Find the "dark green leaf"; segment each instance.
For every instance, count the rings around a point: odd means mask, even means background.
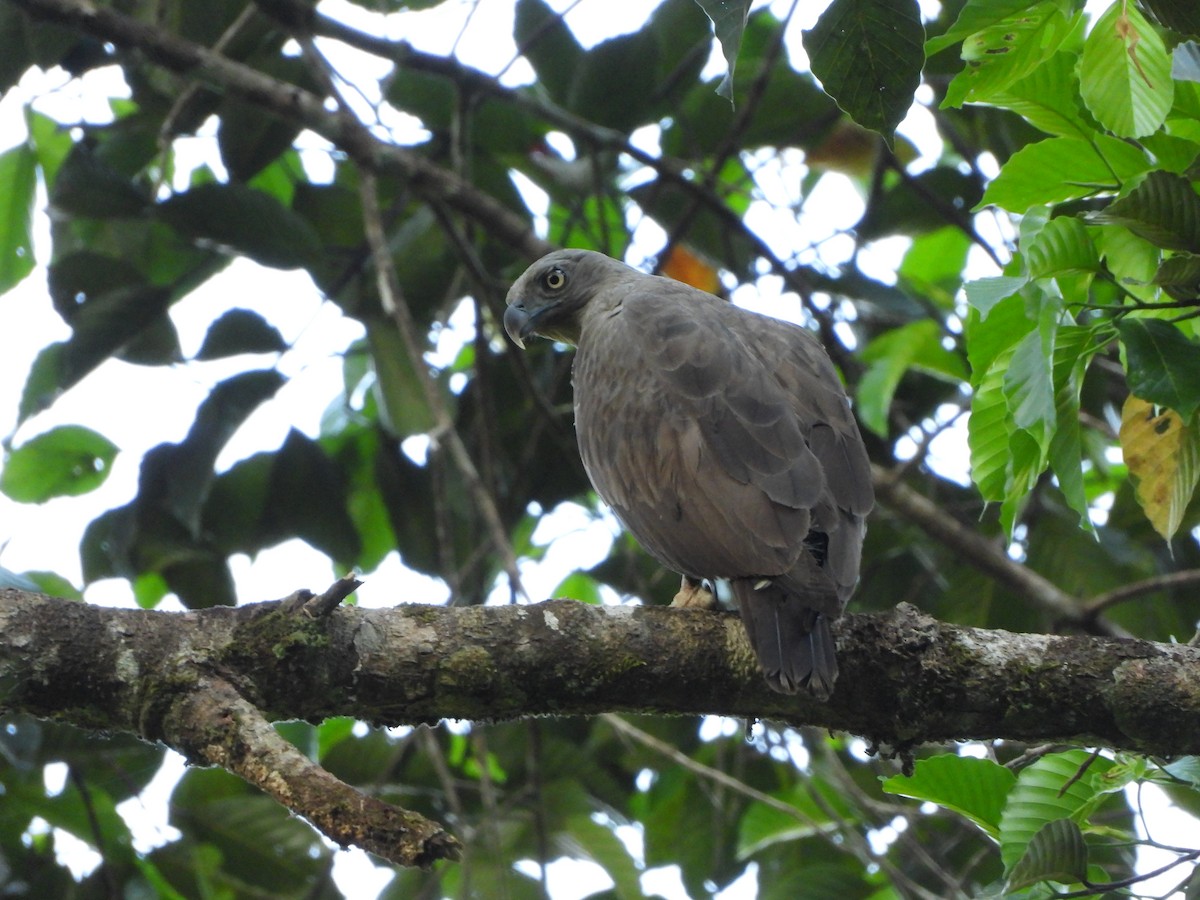
[[[1088,870],[1088,848],[1079,826],[1069,819],[1058,819],[1047,823],[1033,836],[1024,855],[1012,868],[1008,881],[1009,887],[1016,890],[1044,881],[1052,881],[1070,884],[1081,882],[1086,879]]]
[[[401,438],[428,431],[434,424],[433,414],[429,407],[424,382],[432,377],[428,372],[424,360],[419,360],[415,367],[410,359],[403,341],[392,323],[381,321],[367,323],[367,331],[376,378],[376,390],[383,413],[383,424],[391,434]]]
[[[85,143],[76,144],[61,166],[49,190],[49,198],[52,206],[64,213],[81,217],[104,219],[143,216],[149,207],[149,196],[113,166],[104,160]]]
[[[1153,279],[1153,283],[1161,286],[1174,300],[1189,300],[1200,297],[1200,254],[1178,253],[1161,261]]]
[[[257,313],[244,309],[233,309],[223,314],[209,329],[202,345],[195,358],[199,360],[209,360],[247,353],[278,353],[286,350],[287,346],[278,330]]]
[[[22,420],[48,407],[61,393],[75,384],[108,357],[120,351],[161,316],[171,295],[170,289],[150,286],[135,286],[110,291],[86,301],[79,309],[72,323],[75,332],[68,341],[49,345],[39,355],[27,380],[20,407],[20,416]]]
[[[218,478],[204,511],[204,530],[218,543],[224,553],[244,552],[252,555],[292,536],[300,537],[347,568],[357,564],[360,547],[357,531],[348,514],[345,479],[341,471],[316,442],[293,430],[276,453],[254,455]]]
[[[752,0],[695,0],[712,21],[716,37],[720,44],[726,61],[727,71],[717,89],[717,94],[733,101],[733,84],[737,60],[747,19]]]
[[[579,61],[567,100],[567,108],[599,124],[625,132],[654,119],[653,92],[646,87],[654,84],[658,68],[659,43],[651,32],[644,30],[605,41],[592,48]]]
[[[910,0],[834,0],[811,30],[804,33],[804,45],[810,57],[812,71],[839,106],[860,125],[880,133],[891,146],[896,128],[911,107],[924,59],[924,31],[917,2]]]
[[[539,82],[558,103],[566,102],[584,51],[558,12],[554,11],[544,0],[517,0],[514,22],[514,38],[519,52],[527,58],[536,70]]]
[[[10,453],[0,474],[0,490],[17,502],[40,503],[57,496],[77,496],[95,489],[106,480],[118,450],[116,446],[96,432],[81,426],[60,426],[31,439]]]
[[[1143,0],[1139,5],[1150,12],[1164,27],[1194,38],[1200,37],[1200,8],[1190,0]]]
[[[1187,178],[1167,172],[1156,170],[1151,172],[1128,194],[1112,202],[1106,209],[1092,214],[1089,218],[1093,222],[1122,224],[1136,234],[1161,248],[1194,252],[1200,252],[1200,198]]]
[[[1086,227],[1080,220],[1065,215],[1049,220],[1029,246],[1022,246],[1030,276],[1037,278],[1055,276],[1073,272],[1096,272],[1100,267],[1099,256]]]
[[[1187,422],[1200,406],[1200,345],[1188,339],[1176,326],[1158,319],[1126,316],[1117,325],[1125,349],[1130,391],[1142,399],[1174,410]]]
[[[262,106],[227,97],[218,109],[219,123],[217,137],[222,161],[233,179],[244,183],[261,171],[292,145],[301,128],[299,121],[282,119],[264,110]],[[273,53],[257,55],[253,66],[265,74],[287,84],[294,84],[310,91],[315,90],[308,63],[300,57],[291,57]]]
[[[208,183],[176,195],[157,207],[157,215],[178,232],[206,246],[227,252],[244,254],[265,266],[286,269],[297,268],[317,263],[321,252],[320,240],[308,222],[267,194],[242,185]]]

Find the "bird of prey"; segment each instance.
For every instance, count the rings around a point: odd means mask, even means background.
[[[535,262],[510,288],[504,320],[506,333],[521,347],[532,334],[576,346],[573,380],[577,437],[582,459],[594,488],[643,547],[663,565],[684,575],[676,606],[696,600],[703,580],[727,579],[761,667],[771,688],[788,694],[804,689],[822,701],[830,695],[838,672],[830,623],[840,615],[857,582],[866,518],[874,503],[869,460],[839,377],[820,343],[800,326],[744,310],[713,295],[666,278],[647,275],[602,254],[583,250],[558,250]]]

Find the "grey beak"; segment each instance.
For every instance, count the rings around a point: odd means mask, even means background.
[[[504,329],[513,342],[518,345],[521,349],[525,349],[525,340],[532,332],[533,320],[523,307],[516,305],[509,305],[506,310],[503,317]]]

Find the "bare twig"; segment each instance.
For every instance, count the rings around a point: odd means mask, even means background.
[[[1200,568],[1159,575],[1125,585],[1092,597],[1081,607],[1084,617],[1094,617],[1110,607],[1129,600],[1162,590],[1168,590],[1200,584]]]
[[[873,464],[872,473],[877,496],[897,514],[920,527],[938,541],[959,551],[963,559],[1002,583],[1060,621],[1087,627],[1099,635],[1128,636],[1120,627],[1097,617],[1087,615],[1078,600],[1036,572],[1010,558],[1002,548],[976,531],[962,524],[931,501],[899,480],[885,469]]]

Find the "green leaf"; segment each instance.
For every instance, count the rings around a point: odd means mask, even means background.
[[[1031,277],[1038,278],[1077,272],[1094,272],[1099,270],[1099,255],[1084,223],[1074,217],[1060,216],[1048,221],[1034,240],[1027,246],[1022,246],[1025,262]]]
[[[602,600],[597,581],[589,575],[583,572],[575,572],[565,577],[550,594],[549,598],[568,598],[595,605],[601,604]]]
[[[1171,62],[1161,38],[1133,4],[1113,3],[1097,21],[1086,40],[1079,68],[1081,97],[1096,120],[1119,137],[1135,138],[1154,133],[1163,123],[1172,105],[1174,89],[1171,77]]]
[[[257,313],[244,309],[234,309],[226,312],[210,327],[195,358],[199,360],[211,360],[246,353],[279,353],[286,350],[287,346],[278,330]]]
[[[0,197],[0,296],[31,273],[34,266],[32,239],[32,218],[36,179],[36,156],[29,144],[21,144],[0,155],[0,185],[4,185]]]
[[[368,321],[366,325],[372,360],[376,376],[375,390],[378,397],[384,426],[393,435],[400,438],[426,432],[433,427],[434,419],[428,404],[422,380],[432,377],[426,372],[417,370],[412,364],[403,342],[394,325],[385,321]],[[422,359],[418,365],[425,367]]]
[[[880,435],[886,437],[888,433],[888,411],[902,376],[911,368],[917,368],[953,383],[967,379],[967,372],[961,357],[942,346],[943,332],[936,320],[923,320],[886,332],[871,342],[863,351],[862,359],[870,365],[861,380],[856,393],[856,405],[863,423]]]
[[[171,297],[171,289],[152,286],[138,285],[106,292],[97,297],[88,299],[79,309],[71,323],[75,333],[66,341],[48,345],[38,355],[27,379],[19,410],[21,421],[48,407],[62,392],[75,384],[102,362],[121,350],[160,319]]]
[[[1190,755],[1181,757],[1162,767],[1171,777],[1190,784],[1196,788],[1200,788],[1200,756]]]
[[[293,269],[315,264],[321,256],[321,244],[311,224],[269,195],[242,185],[207,183],[176,195],[157,206],[157,215],[179,233],[205,245],[211,245],[228,253],[243,253],[266,267]]]
[[[717,94],[733,102],[733,82],[737,59],[752,0],[696,0],[697,4],[702,8],[713,24],[715,36],[721,45],[727,68],[726,73],[716,90]]]
[[[968,423],[968,443],[970,451],[971,475],[985,501],[999,501],[1004,499],[1009,478],[1008,469],[1010,463],[1009,442],[1011,423],[1008,402],[1003,390],[1004,370],[1014,348],[1009,348],[998,357],[996,361],[976,383]]]
[[[954,23],[944,34],[930,38],[926,45],[926,54],[931,56],[979,32],[1003,25],[1006,21],[1028,9],[1030,5],[1027,0],[969,0],[963,6]],[[1065,11],[1068,6],[1062,5]]]
[[[1001,815],[1009,792],[1016,781],[1016,776],[1008,769],[990,760],[947,754],[916,761],[912,777],[894,776],[883,781],[882,788],[884,792],[932,802],[966,816],[991,837],[998,840]]]
[[[1161,300],[1161,294],[1151,283],[1160,264],[1162,253],[1158,248],[1122,225],[1104,225],[1093,230],[1093,236],[1105,264],[1119,284],[1133,296],[1149,302]]]
[[[1090,329],[1072,325],[1066,325],[1059,328],[1055,346],[1053,372],[1055,391],[1055,427],[1050,442],[1048,458],[1068,505],[1079,515],[1080,527],[1089,531],[1093,530],[1082,472],[1082,436],[1079,418],[1080,406],[1080,393],[1088,364],[1100,346]]]
[[[645,87],[654,84],[658,67],[659,45],[654,35],[645,29],[602,42],[585,53],[577,65],[566,104],[569,109],[595,123],[627,133],[654,118],[653,93]],[[512,115],[506,110],[506,118],[512,120]]]
[[[620,900],[638,900],[645,896],[640,885],[640,872],[623,843],[611,829],[594,821],[590,815],[582,814],[568,817],[556,843],[570,851],[573,856],[589,859],[601,866],[606,874],[614,880],[616,897]]]
[[[810,59],[812,72],[839,107],[860,125],[880,133],[891,146],[896,127],[904,118],[912,104],[924,58],[923,46],[924,32],[916,0],[834,0],[811,30],[804,33],[803,42]]]
[[[1092,141],[1066,137],[1053,138],[1023,147],[1009,158],[998,175],[988,186],[976,210],[992,204],[1013,212],[1023,213],[1031,205],[1051,204],[1084,197],[1102,192],[1119,190],[1127,180],[1146,171],[1150,165],[1144,153],[1132,145],[1105,135],[1096,135]]]
[[[1093,780],[1112,766],[1111,761],[1101,758],[1092,759],[1092,754],[1082,749],[1047,755],[1021,771],[1005,805],[1000,821],[1001,856],[1009,872],[1025,854],[1034,836],[1047,822],[1069,818],[1076,819],[1088,815],[1103,795],[1094,788]],[[1083,764],[1090,764],[1087,772],[1077,778]]]
[[[1011,538],[1016,519],[1046,466],[1047,456],[1043,448],[1027,430],[1010,430],[1008,454],[1008,477],[1002,502],[999,519],[1002,532],[1006,537]]]
[[[1044,453],[1048,449],[1049,441],[1054,429],[1056,408],[1052,371],[1052,362],[1057,325],[1056,321],[1044,318],[1038,328],[1028,334],[1017,344],[1004,374],[1003,389],[1012,412],[1014,424],[1028,433],[1037,443]]]
[[[1119,224],[1158,247],[1166,249],[1200,252],[1200,198],[1187,178],[1160,170],[1150,171],[1127,195],[1112,202],[1108,207],[1089,216],[1088,221],[1107,224]]]
[[[40,503],[57,496],[77,496],[98,488],[107,478],[118,449],[112,442],[90,429],[75,425],[58,427],[35,437],[10,453],[0,474],[0,491],[18,502]]]
[[[993,276],[974,280],[965,284],[965,291],[969,305],[979,312],[981,322],[986,320],[991,310],[1000,302],[1016,295],[1029,281],[1028,276]]]
[[[978,385],[992,368],[1001,355],[1012,350],[1020,339],[1034,327],[1036,321],[1027,314],[1025,299],[1019,292],[1008,296],[992,306],[988,317],[972,314],[968,319],[966,331],[967,338],[968,358],[972,372],[972,385]]]
[[[80,217],[103,219],[141,217],[149,205],[149,196],[123,174],[95,153],[86,142],[77,142],[63,162],[49,188],[50,205],[60,212]]]
[[[1116,324],[1125,350],[1127,373],[1131,392],[1145,400],[1176,411],[1186,421],[1191,420],[1200,403],[1200,345],[1184,336],[1178,327],[1158,319],[1126,316]]]
[[[1055,53],[1070,34],[1075,23],[1069,12],[1069,5],[1059,0],[1042,0],[1031,4],[1023,4],[1022,8],[980,29],[963,40],[962,55],[967,65],[948,86],[942,107],[958,107],[968,102],[989,102],[1015,82],[1027,76]]]
[[[1200,254],[1179,253],[1161,261],[1151,283],[1161,286],[1167,294],[1176,300],[1190,300],[1200,296]]]
[[[970,238],[957,227],[948,226],[936,231],[916,236],[905,255],[897,272],[898,278],[903,285],[919,296],[927,297],[944,310],[955,309],[957,290],[962,284],[962,275],[971,243]]]
[[[1086,879],[1088,867],[1088,849],[1081,830],[1077,824],[1069,819],[1057,819],[1042,826],[1031,840],[1025,853],[1012,868],[1008,880],[1008,888],[1016,890],[1044,881],[1054,881],[1068,884],[1081,882]]]
[[[1026,76],[1015,81],[990,98],[991,105],[1009,109],[1023,117],[1035,127],[1052,135],[1087,139],[1094,132],[1084,113],[1076,72],[1077,54],[1060,50]]]
[[[542,0],[518,0],[515,11],[513,36],[520,53],[528,59],[536,71],[539,83],[557,102],[565,103],[581,58],[584,52],[571,31],[563,21],[562,16]]]

